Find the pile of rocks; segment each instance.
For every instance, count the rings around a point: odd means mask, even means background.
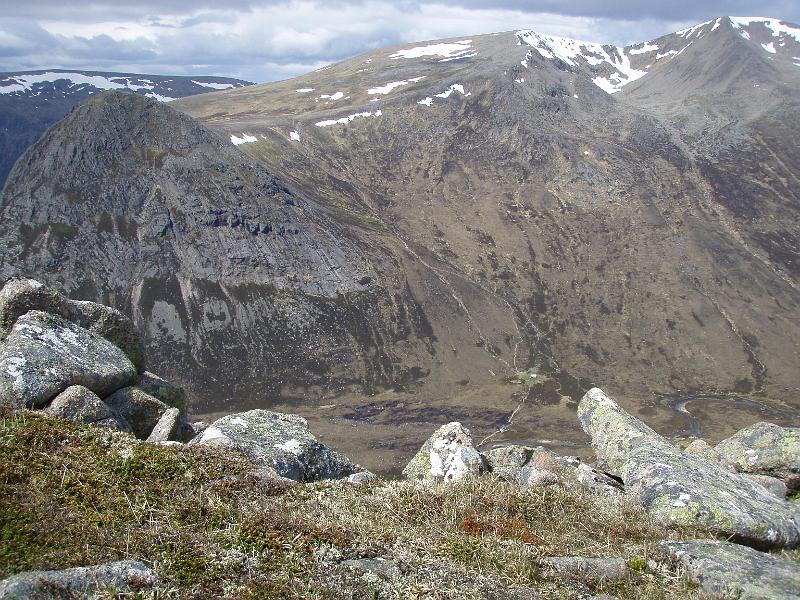
[[[261,475],[270,474],[273,478],[304,482],[345,478],[355,481],[370,480],[372,476],[357,464],[320,443],[309,430],[306,420],[299,416],[259,410],[225,416],[209,426],[188,421],[188,399],[184,390],[145,370],[144,342],[130,319],[117,310],[97,303],[72,300],[32,279],[11,279],[0,291],[0,406],[41,411],[51,416],[131,433],[141,440],[157,443],[191,443],[236,449],[251,459]]]
[[[11,279],[0,291],[0,405],[14,409],[40,410],[53,416],[127,432],[151,441],[189,440],[195,433],[186,418],[187,398],[182,389],[145,370],[144,343],[131,320],[118,310],[92,302],[72,300],[32,279]]]
[[[508,446],[479,452],[468,430],[459,423],[445,424],[430,437],[402,473],[410,479],[444,482],[490,475],[524,487],[577,484],[606,495],[616,495],[638,503],[664,525],[685,525],[712,532],[731,541],[704,540],[666,541],[661,545],[664,558],[681,563],[706,593],[735,597],[770,598],[800,598],[800,573],[795,562],[759,551],[800,546],[800,501],[786,500],[800,488],[800,430],[761,422],[746,428],[713,447],[699,439],[683,451],[629,414],[597,387],[586,393],[578,407],[579,424],[590,437],[597,459],[596,465],[587,465],[576,458],[562,457],[542,447]],[[588,568],[583,557],[567,557],[565,564]]]

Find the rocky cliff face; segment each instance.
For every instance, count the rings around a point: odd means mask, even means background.
[[[430,334],[420,308],[407,298],[395,297],[377,282],[376,266],[382,259],[380,246],[373,246],[369,253],[347,225],[335,222],[313,201],[293,193],[259,164],[187,117],[153,100],[109,91],[80,106],[27,153],[11,179],[2,206],[4,248],[1,260],[5,274],[40,273],[76,298],[107,301],[130,314],[151,345],[152,360],[167,375],[187,383],[199,399],[193,410],[202,410],[208,401],[235,398],[239,404],[258,405],[293,389],[323,384],[332,387],[353,383],[369,387],[387,379],[384,346],[405,337],[420,338],[423,349]]]

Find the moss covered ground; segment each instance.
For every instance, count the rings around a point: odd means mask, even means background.
[[[698,594],[680,572],[658,560],[657,543],[665,537],[689,537],[699,532],[663,529],[627,501],[601,498],[573,488],[556,486],[524,490],[490,478],[444,486],[382,481],[358,486],[340,482],[290,486],[253,476],[251,463],[235,452],[191,446],[161,446],[138,442],[128,435],[24,413],[4,413],[0,419],[0,577],[31,569],[56,569],[129,558],[140,560],[154,568],[161,580],[157,589],[140,592],[143,598],[531,598],[575,598],[588,593],[608,593],[623,598],[692,598]],[[623,557],[631,568],[629,578],[615,582],[571,580],[558,577],[546,569],[547,556]],[[368,558],[393,567],[392,575],[381,574],[359,566]]]

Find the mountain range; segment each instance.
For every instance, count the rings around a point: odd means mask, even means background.
[[[795,423],[799,407],[800,152],[800,27],[769,18],[720,17],[686,30],[623,48],[570,40],[523,30],[397,46],[348,59],[295,79],[195,95],[164,104],[143,96],[109,91],[84,101],[25,152],[9,176],[0,204],[0,273],[31,275],[81,298],[109,303],[128,313],[146,334],[154,370],[189,387],[197,414],[265,406],[304,414],[334,445],[360,460],[366,447],[377,471],[395,469],[435,421],[470,421],[478,440],[544,442],[557,449],[580,452],[587,442],[573,421],[576,402],[593,383],[603,384],[629,410],[665,434],[691,433],[717,440],[758,419]]]
[[[234,88],[251,84],[242,80],[220,77],[198,76],[193,77],[152,75],[90,71],[72,71],[60,69],[0,73],[0,189],[4,184],[9,172],[20,155],[43,134],[48,127],[66,115],[71,108],[91,95],[107,90],[126,90],[162,101],[169,101],[185,96],[217,90]]]

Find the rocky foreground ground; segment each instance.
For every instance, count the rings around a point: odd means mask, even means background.
[[[800,430],[758,422],[712,448],[700,439],[682,450],[627,413],[597,387],[580,401],[577,420],[591,437],[597,460],[591,465],[540,447],[512,446],[478,449],[466,427],[453,422],[438,428],[408,464],[400,481],[383,481],[317,440],[302,417],[260,410],[229,415],[211,424],[190,422],[184,391],[147,371],[140,338],[126,316],[100,304],[73,301],[33,280],[10,280],[0,292],[0,577],[0,598],[171,597],[281,598],[668,598],[683,597],[800,598],[800,500]]]

